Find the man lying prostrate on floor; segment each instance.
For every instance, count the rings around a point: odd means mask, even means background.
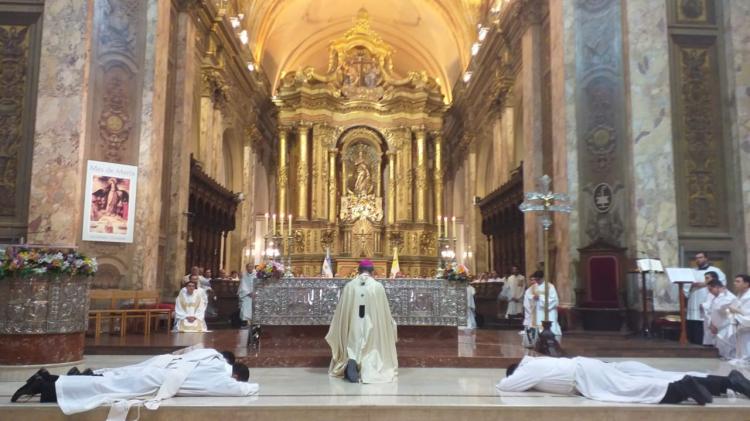
[[[691,398],[700,405],[712,402],[712,396],[719,396],[726,393],[729,388],[750,397],[750,381],[738,371],[734,370],[727,376],[717,376],[700,373],[686,373],[663,371],[635,361],[615,362],[609,363],[595,359],[583,357],[568,358],[536,357],[526,356],[518,363],[508,367],[505,378],[496,385],[497,389],[502,392],[521,392],[533,389],[543,392],[568,395],[579,394],[593,400],[624,403],[657,403],[676,404]]]
[[[258,383],[249,383],[249,370],[244,364],[234,363],[228,372],[228,362],[222,354],[212,349],[200,349],[180,355],[167,354],[154,357],[140,364],[110,369],[97,370],[89,375],[74,375],[60,376],[50,375],[44,368],[30,378],[12,397],[12,402],[16,402],[20,397],[41,394],[41,402],[57,402],[63,412],[67,415],[87,411],[102,405],[111,405],[107,421],[125,421],[130,407],[143,405],[147,408],[153,410],[157,409],[161,401],[176,396],[248,396],[257,393],[259,389]]]

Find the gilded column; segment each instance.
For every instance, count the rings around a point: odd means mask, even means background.
[[[389,160],[389,177],[388,194],[387,223],[392,226],[396,220],[396,184],[397,186],[396,177],[396,152],[386,152]]]
[[[442,136],[440,132],[435,132],[433,135],[434,148],[435,152],[434,177],[434,187],[435,217],[436,218],[440,215],[446,215],[443,211],[443,180],[442,157]]]
[[[417,161],[416,176],[416,222],[426,222],[427,182],[426,153],[426,134],[423,127],[414,129],[416,144]]]
[[[277,190],[278,194],[277,198],[278,214],[282,217],[287,214],[287,194],[288,172],[288,158],[287,153],[288,129],[280,126],[279,131],[279,158],[277,178]]]
[[[328,152],[328,202],[328,222],[332,224],[336,222],[336,192],[337,188],[336,183],[336,161],[337,149],[330,149]]]
[[[301,123],[298,127],[298,152],[297,181],[298,185],[297,192],[297,213],[296,218],[299,220],[308,220],[308,203],[309,181],[309,162],[308,158],[309,152],[309,140],[308,133],[310,125]]]

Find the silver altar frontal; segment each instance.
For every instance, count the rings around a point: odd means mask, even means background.
[[[319,325],[329,325],[337,305],[342,287],[352,279],[332,278],[283,278],[277,281],[271,280],[258,282],[255,287],[255,295],[253,321],[261,325],[290,326]],[[389,302],[392,315],[399,326],[431,326],[454,327],[465,325],[467,312],[467,284],[438,279],[400,279],[376,279],[384,285]]]

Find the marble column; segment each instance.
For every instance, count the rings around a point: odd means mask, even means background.
[[[387,222],[389,226],[395,224],[396,218],[396,163],[396,153],[391,151],[392,152],[387,152],[389,173],[388,197],[387,200],[388,205],[387,210]]]
[[[417,158],[416,165],[416,222],[427,222],[427,211],[426,207],[427,201],[427,173],[426,156],[427,152],[426,147],[426,133],[423,127],[413,129],[415,137]]]
[[[577,203],[578,190],[576,113],[574,96],[576,79],[575,70],[575,24],[574,7],[570,2],[552,1],[550,5],[550,53],[552,118],[553,170],[552,178],[555,182],[555,191],[568,193],[572,203]],[[556,249],[556,271],[554,279],[562,307],[572,307],[575,303],[575,290],[577,283],[577,274],[576,265],[578,258],[577,250],[580,246],[580,235],[578,229],[578,213],[574,212],[570,214],[555,213],[552,227]]]
[[[741,184],[736,190],[742,195],[737,200],[739,204],[739,219],[744,227],[745,274],[750,263],[750,42],[750,2],[724,0],[724,39],[726,47],[726,60],[727,82],[729,103],[736,105],[730,111],[732,150],[735,161],[730,161],[736,168],[739,176],[734,178]]]
[[[542,120],[542,76],[541,45],[542,29],[537,14],[530,13],[524,17],[527,25],[521,39],[522,68],[520,73],[522,90],[524,159],[523,178],[524,191],[537,191],[538,178],[543,175]],[[531,273],[536,269],[539,262],[543,261],[542,250],[542,240],[537,215],[531,212],[526,214],[524,218],[526,268],[526,273]]]
[[[296,182],[297,186],[297,212],[296,219],[302,221],[308,221],[308,205],[309,179],[309,139],[308,134],[310,125],[305,124],[300,124],[297,129],[298,133],[298,155],[297,178]]]
[[[337,220],[337,194],[336,171],[336,157],[338,152],[337,149],[329,149],[328,154],[328,222],[331,224],[335,224]]]
[[[86,170],[84,156],[89,85],[87,73],[90,66],[92,10],[87,2],[68,0],[46,1],[43,17],[36,114],[29,205],[28,243],[73,246],[79,244],[83,207],[83,178]]]
[[[435,153],[434,174],[433,180],[434,180],[433,186],[434,192],[434,215],[436,219],[440,215],[444,215],[443,200],[443,176],[442,139],[442,134],[438,132],[433,134],[433,140]]]
[[[147,27],[144,67],[143,92],[141,104],[141,125],[140,130],[138,174],[138,199],[136,205],[136,222],[134,236],[134,249],[133,261],[127,273],[130,285],[138,289],[155,290],[159,256],[159,238],[161,214],[162,208],[153,204],[160,202],[161,197],[166,104],[167,74],[167,54],[162,53],[169,50],[171,3],[157,0],[148,0]]]
[[[288,172],[288,129],[283,127],[279,127],[279,157],[277,175],[277,201],[278,217],[283,218],[287,213]]]

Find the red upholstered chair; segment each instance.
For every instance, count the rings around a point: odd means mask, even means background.
[[[591,330],[606,330],[615,331],[624,329],[625,309],[623,297],[625,274],[625,249],[611,245],[600,240],[580,250],[580,263],[579,272],[584,282],[583,300],[576,307],[581,314],[584,329]]]

